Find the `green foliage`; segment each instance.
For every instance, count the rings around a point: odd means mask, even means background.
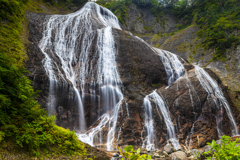
[[[235,0],[227,1],[211,0],[210,2],[208,1],[199,2],[198,5],[203,7],[204,5],[204,10],[199,8],[198,6],[194,13],[198,15],[197,24],[203,29],[199,31],[198,34],[199,37],[203,37],[203,33],[205,33],[206,37],[203,42],[203,47],[206,49],[215,48],[216,51],[214,56],[212,60],[217,59],[227,56],[225,54],[230,47],[234,47],[240,43],[239,38],[240,38],[237,34],[233,34],[235,30],[239,30],[240,28],[239,23],[240,25],[240,14],[239,7],[236,7],[240,5],[240,2]]]
[[[79,7],[83,5],[85,3],[89,1],[87,0],[42,0],[43,3],[48,3],[53,6],[64,6],[71,7],[69,6],[75,7]]]
[[[34,155],[38,156],[39,152],[38,151],[39,149],[44,150],[47,154],[51,149],[57,154],[63,154],[70,155],[77,154],[81,155],[86,156],[86,152],[84,148],[84,144],[80,142],[74,132],[58,127],[54,124],[54,117],[48,117],[46,112],[42,109],[40,107],[35,98],[38,95],[34,91],[31,85],[31,81],[27,77],[22,74],[28,73],[21,67],[16,67],[8,60],[6,55],[0,53],[0,140],[6,139],[10,139],[15,142],[16,146],[23,148],[27,151],[29,151]]]
[[[203,153],[206,157],[209,160],[213,158],[215,158],[217,160],[238,160],[240,156],[240,143],[237,141],[240,139],[237,139],[234,141],[231,140],[231,137],[223,135],[221,141],[223,142],[220,144],[216,144],[215,140],[212,141],[212,143],[207,143],[210,147],[211,145],[211,150],[209,152],[205,152]],[[214,151],[215,151],[213,155],[212,156],[206,156],[210,154]]]
[[[125,152],[123,152],[120,148],[119,146],[118,149],[122,157],[123,157],[122,160],[150,160],[151,158],[151,156],[149,155],[147,156],[146,154],[142,154],[142,156],[140,153],[141,149],[139,148],[136,150],[134,150],[132,145],[130,145],[124,148]]]
[[[200,158],[200,151],[197,152],[199,153],[195,153],[194,151],[194,155],[196,159],[196,160],[200,160],[199,156]]]
[[[22,43],[21,42],[20,35],[22,32],[22,22],[24,18],[24,10],[28,1],[29,0],[22,0],[24,1],[18,0],[0,0],[0,22],[1,20],[0,27],[0,54],[4,54],[8,56],[8,57],[14,65],[18,66],[22,66],[24,61],[26,60],[26,56],[24,52],[24,48]]]
[[[76,6],[80,6],[87,2],[89,0],[71,0],[72,3]]]
[[[125,24],[125,21],[128,9],[127,10],[128,5],[133,4],[133,3],[140,7],[149,8],[156,17],[157,22],[164,23],[164,20],[159,21],[160,18],[163,19],[163,15],[171,14],[181,21],[181,24],[177,25],[178,30],[181,30],[193,24],[198,24],[200,30],[197,34],[199,38],[203,38],[202,46],[206,50],[210,49],[214,49],[214,55],[212,60],[225,60],[226,55],[229,49],[235,49],[236,46],[240,44],[239,38],[240,38],[239,34],[236,31],[240,29],[240,10],[239,12],[240,1],[236,0],[163,0],[161,1],[155,0],[99,0],[98,3],[106,7],[115,13],[118,17],[121,23]],[[148,30],[150,28],[145,28]]]
[[[109,1],[103,0],[99,0],[95,3],[99,3],[98,4],[103,6],[104,7],[108,8],[110,10],[117,16],[119,20],[122,24],[126,24],[125,22],[128,11],[129,10],[127,6],[133,3],[132,2],[131,0],[107,0]]]
[[[29,152],[35,156],[40,156],[39,153],[50,154],[79,155],[82,157],[86,157],[87,153],[85,146],[82,142],[80,142],[74,132],[59,127],[54,124],[55,117],[48,117],[47,113],[43,110],[35,99],[38,93],[34,91],[30,80],[25,76],[29,73],[24,68],[24,63],[27,58],[26,54],[24,50],[23,40],[20,35],[23,34],[23,23],[25,11],[30,3],[33,3],[29,0],[0,0],[0,56],[0,143],[2,144],[8,141],[14,142],[16,148],[20,148]]]

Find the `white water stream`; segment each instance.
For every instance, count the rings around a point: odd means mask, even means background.
[[[107,9],[100,6],[92,2],[88,2],[78,11],[74,13],[66,15],[54,15],[50,16],[44,27],[43,37],[39,44],[39,46],[45,56],[43,63],[46,72],[50,79],[49,98],[51,101],[49,103],[49,113],[54,115],[57,106],[52,101],[56,84],[61,83],[71,82],[77,98],[76,99],[79,111],[79,126],[81,133],[77,135],[81,141],[88,143],[93,146],[103,143],[107,144],[107,150],[112,150],[115,134],[118,112],[123,100],[123,95],[120,88],[122,84],[116,65],[115,56],[117,53],[114,40],[112,33],[112,28],[121,29],[117,17]],[[104,113],[99,114],[99,124],[86,132],[86,124],[84,116],[84,109],[82,101],[85,95],[85,84],[89,82],[91,87],[90,92],[93,98],[98,97],[98,102],[104,105],[102,109]],[[94,40],[97,36],[96,50],[93,56],[97,58],[97,64],[93,65],[94,61],[88,57],[91,55]],[[107,142],[102,142],[102,128],[108,125]],[[99,28],[98,30],[94,29],[96,21]],[[60,63],[56,62],[55,58],[59,59]],[[96,95],[97,89],[100,95]]]
[[[147,136],[143,142],[142,148],[146,148],[148,150],[155,150],[155,137],[153,119],[153,107],[150,100],[152,100],[156,105],[156,109],[158,113],[159,116],[162,115],[167,128],[167,133],[168,137],[175,149],[177,149],[181,148],[178,141],[176,137],[175,128],[172,122],[171,117],[169,113],[169,110],[167,106],[161,96],[155,91],[148,95],[144,98],[144,103],[143,105],[145,109],[145,126],[147,130]]]
[[[199,80],[203,88],[207,91],[209,97],[210,96],[212,98],[216,105],[218,110],[222,110],[224,108],[227,114],[230,121],[230,124],[233,136],[239,134],[237,125],[235,120],[233,116],[229,105],[226,99],[223,94],[222,90],[221,89],[218,85],[216,81],[212,79],[210,75],[203,69],[197,66],[195,66],[195,72],[197,76],[198,80]],[[218,128],[220,128],[219,125]]]

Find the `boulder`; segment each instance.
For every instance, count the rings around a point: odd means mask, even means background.
[[[187,156],[186,153],[185,153],[182,151],[178,151],[176,152],[175,152],[171,154],[170,153],[170,158],[173,160],[187,160]]]
[[[168,145],[164,146],[163,152],[164,151],[169,154],[173,152],[174,149],[172,145]]]
[[[158,153],[154,153],[153,156],[155,158],[160,158],[160,155]]]

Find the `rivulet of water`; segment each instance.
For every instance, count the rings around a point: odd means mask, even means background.
[[[169,113],[169,110],[167,106],[161,96],[154,90],[151,94],[147,95],[144,99],[143,107],[145,108],[145,126],[147,131],[147,135],[143,143],[142,147],[147,149],[148,150],[154,150],[156,149],[155,145],[156,145],[154,140],[155,134],[154,126],[153,121],[153,107],[150,100],[152,100],[156,105],[156,109],[158,113],[162,115],[167,128],[167,133],[168,137],[175,149],[177,149],[181,148],[179,144],[179,142],[176,136],[175,129],[175,128],[172,122],[171,117]]]

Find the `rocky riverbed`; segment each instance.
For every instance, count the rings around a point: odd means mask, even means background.
[[[211,147],[207,145],[201,148],[195,149],[189,149],[185,146],[182,146],[182,148],[176,150],[171,144],[167,144],[163,149],[154,151],[148,151],[144,148],[141,148],[141,150],[140,154],[146,154],[151,156],[153,160],[197,160],[197,159],[201,160],[205,160],[205,156],[202,154],[205,152],[207,152],[211,150]],[[113,155],[112,160],[120,160],[123,158],[118,151],[117,153]],[[221,144],[222,143],[221,140],[217,140],[216,142],[217,144]],[[215,151],[213,150],[211,154],[211,155],[209,153],[208,156],[209,156],[213,155]],[[121,148],[123,148],[122,146]]]

